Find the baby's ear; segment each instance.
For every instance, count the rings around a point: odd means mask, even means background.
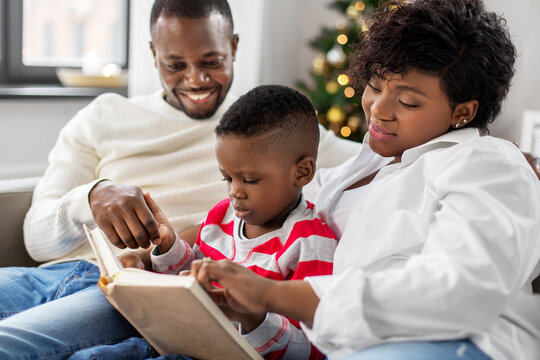
[[[296,186],[302,187],[308,184],[313,178],[315,173],[316,167],[316,162],[314,158],[310,156],[307,156],[302,158],[297,162],[296,167]]]

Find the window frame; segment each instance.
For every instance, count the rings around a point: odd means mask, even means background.
[[[0,20],[1,34],[0,43],[0,85],[21,85],[25,84],[56,85],[61,85],[55,72],[58,67],[40,66],[30,66],[24,65],[22,58],[23,24],[23,0],[0,0]],[[123,0],[126,2],[125,21],[126,30],[125,33],[125,52],[126,60],[122,68],[126,70],[129,66],[130,0]]]

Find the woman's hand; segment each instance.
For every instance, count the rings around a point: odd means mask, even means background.
[[[272,289],[277,281],[270,280],[260,276],[240,265],[227,260],[213,261],[197,260],[192,263],[191,273],[201,284],[219,306],[228,306],[233,310],[240,313],[250,313],[261,314],[266,313],[269,309],[269,302]],[[217,288],[212,285],[212,281],[218,283],[222,288]]]
[[[248,333],[252,331],[258,327],[262,323],[266,317],[266,313],[256,314],[258,313],[244,313],[236,311],[227,305],[219,305],[220,309],[222,310],[229,320],[234,321],[241,323],[242,327],[242,333]]]
[[[307,281],[300,280],[278,281],[265,278],[240,265],[227,260],[213,261],[198,260],[192,263],[191,273],[201,284],[219,306],[227,306],[236,312],[247,314],[263,314],[267,312],[274,312],[305,323],[311,327],[319,299]],[[212,285],[213,281],[223,288],[217,288]]]

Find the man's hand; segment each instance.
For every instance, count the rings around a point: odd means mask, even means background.
[[[146,249],[150,246],[151,242],[159,242],[160,235],[158,227],[159,225],[146,202],[143,193],[140,188],[133,186],[118,184],[106,180],[98,183],[91,191],[89,195],[89,202],[91,210],[97,225],[102,229],[112,244],[122,249],[128,247],[133,249],[141,247]]]

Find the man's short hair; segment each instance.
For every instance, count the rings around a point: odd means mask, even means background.
[[[218,13],[224,16],[230,23],[232,32],[233,31],[234,25],[231,10],[227,1],[228,0],[155,0],[151,11],[150,24],[150,30],[161,15],[169,17],[186,18],[204,18],[209,16],[213,13]]]
[[[279,85],[262,85],[251,90],[237,100],[225,113],[216,128],[216,136],[254,137],[267,135],[272,137],[272,147],[282,153],[286,153],[295,156],[298,160],[306,156],[312,156],[316,158],[319,139],[319,131],[317,113],[313,105],[307,97],[298,91],[288,87]]]

